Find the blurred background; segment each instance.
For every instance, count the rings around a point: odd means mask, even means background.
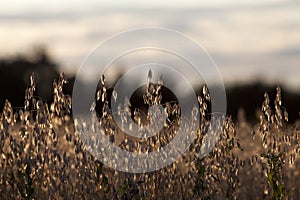
[[[283,88],[283,104],[287,109],[292,121],[299,117],[300,103],[300,0],[246,0],[237,2],[233,0],[211,1],[202,2],[189,0],[158,1],[160,0],[144,1],[132,0],[122,1],[118,0],[112,1],[104,0],[100,1],[92,0],[86,1],[82,0],[64,1],[53,0],[46,3],[38,0],[12,0],[0,2],[0,102],[1,110],[6,99],[9,99],[15,107],[22,106],[24,101],[24,91],[29,81],[29,75],[34,71],[37,77],[38,95],[48,100],[52,99],[52,82],[62,70],[70,78],[70,84],[65,88],[66,92],[71,93],[76,72],[90,51],[107,38],[120,32],[135,28],[147,26],[156,26],[174,29],[191,37],[208,51],[219,68],[222,77],[225,83],[228,102],[228,113],[236,118],[239,108],[244,108],[249,119],[255,120],[256,109],[262,104],[264,91],[268,91],[273,98],[278,84]],[[113,49],[107,49],[110,54]]]

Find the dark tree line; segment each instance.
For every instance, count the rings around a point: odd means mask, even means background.
[[[32,72],[35,73],[37,85],[37,95],[43,98],[47,101],[52,101],[52,81],[59,76],[58,65],[51,59],[50,59],[47,53],[44,49],[39,49],[31,58],[24,56],[18,56],[6,59],[0,59],[0,78],[1,82],[0,87],[0,110],[2,110],[6,99],[10,101],[14,107],[18,107],[23,106],[25,89],[29,83],[29,77]],[[237,85],[226,88],[227,100],[227,113],[236,119],[238,111],[241,107],[245,111],[247,118],[251,121],[256,120],[256,111],[263,102],[263,96],[266,91],[269,94],[271,99],[274,99],[276,94],[276,85],[268,85],[259,82],[255,83],[250,83],[246,85]],[[300,104],[300,93],[292,92],[281,86],[282,88],[283,105],[287,110],[289,114],[289,118],[291,122],[299,118]],[[72,87],[74,83],[75,77],[69,77],[69,83],[64,89],[67,94],[72,94]],[[108,95],[111,95],[112,91],[108,91]],[[138,98],[132,98],[133,100]]]

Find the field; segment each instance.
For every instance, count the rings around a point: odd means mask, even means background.
[[[30,78],[30,84],[25,92],[24,108],[15,108],[7,100],[1,115],[0,128],[0,199],[173,199],[296,199],[300,194],[299,163],[300,144],[299,146],[300,123],[290,124],[282,100],[280,87],[276,88],[277,94],[275,99],[269,99],[267,92],[264,97],[256,124],[252,125],[247,120],[245,115],[241,110],[238,119],[235,123],[228,115],[215,131],[217,142],[213,147],[209,147],[212,137],[207,135],[210,120],[209,105],[211,100],[205,85],[202,94],[198,95],[200,119],[196,139],[180,159],[164,168],[149,173],[131,173],[121,172],[108,167],[101,162],[87,150],[91,147],[83,144],[78,132],[78,126],[85,129],[84,122],[74,125],[72,115],[72,101],[71,97],[63,93],[63,85],[68,82],[62,74],[53,83],[53,101],[48,105],[42,97],[35,96],[36,85],[33,74]],[[165,105],[167,115],[169,120],[164,126],[165,134],[159,134],[149,140],[139,140],[127,137],[115,127],[115,123],[109,111],[108,101],[104,82],[94,101],[101,101],[102,111],[97,120],[108,137],[113,139],[112,143],[127,151],[136,152],[146,152],[155,151],[164,146],[172,139],[178,127],[180,121],[178,117],[179,109],[176,103]],[[159,84],[151,84],[155,91],[147,90],[145,101],[150,105],[160,104]],[[205,148],[213,148],[207,155],[200,158]],[[137,122],[141,123],[141,115],[137,113],[134,117]]]

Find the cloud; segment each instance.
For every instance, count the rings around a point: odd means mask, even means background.
[[[290,46],[289,48],[284,48],[280,50],[273,53],[271,54],[275,57],[277,56],[286,57],[295,57],[293,56],[300,58],[300,47],[298,46],[293,46],[295,47]]]
[[[79,66],[87,53],[100,42],[110,36],[129,29],[145,26],[158,26],[170,28],[180,31],[188,35],[205,47],[212,54],[227,80],[232,79],[249,77],[259,73],[277,77],[282,73],[283,65],[289,71],[300,76],[300,70],[295,69],[297,58],[300,54],[299,44],[300,26],[299,1],[283,1],[252,2],[248,1],[242,3],[224,2],[220,5],[210,4],[201,4],[194,6],[195,2],[187,1],[188,6],[181,8],[179,3],[166,9],[165,2],[157,4],[155,8],[151,7],[152,1],[147,4],[138,4],[129,6],[123,7],[117,3],[103,6],[96,3],[94,7],[90,5],[84,5],[81,1],[77,1],[71,6],[64,10],[56,8],[54,4],[49,5],[49,11],[44,4],[42,9],[35,9],[39,5],[34,1],[35,6],[22,9],[9,13],[0,11],[0,41],[1,45],[0,50],[1,55],[18,52],[21,48],[24,51],[37,43],[42,43],[49,47],[53,54],[63,66]],[[240,76],[232,76],[232,74],[240,74]],[[62,2],[59,6],[64,7]],[[286,81],[290,81],[287,77]]]

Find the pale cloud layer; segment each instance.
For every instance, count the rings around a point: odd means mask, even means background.
[[[171,28],[186,34],[205,47],[217,64],[225,81],[232,82],[239,80],[250,80],[254,78],[261,78],[271,81],[284,82],[295,88],[300,88],[300,5],[299,1],[276,0],[258,1],[254,0],[237,3],[233,0],[223,1],[209,1],[200,4],[190,0],[184,1],[172,1],[172,5],[164,1],[148,1],[144,4],[136,0],[126,1],[100,1],[92,1],[88,2],[79,0],[60,3],[60,1],[56,0],[46,3],[35,0],[19,1],[0,2],[0,57],[26,51],[31,47],[37,44],[44,44],[48,47],[52,54],[62,65],[64,71],[75,71],[89,52],[99,43],[112,35],[137,27],[154,26]]]

